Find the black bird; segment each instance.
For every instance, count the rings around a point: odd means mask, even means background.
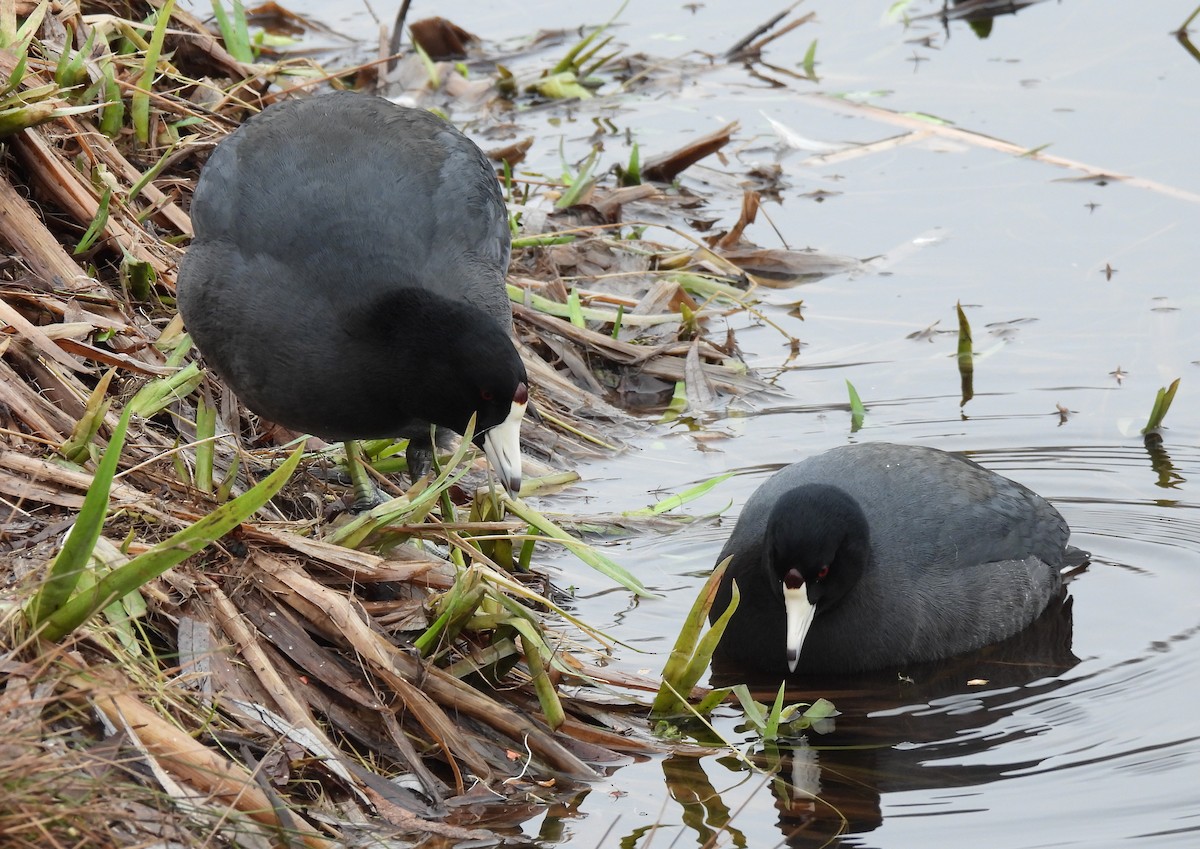
[[[926,447],[879,443],[843,446],[783,468],[764,483],[749,499],[717,561],[732,557],[709,616],[713,621],[727,608],[735,580],[741,597],[717,650],[718,658],[772,674],[861,672],[942,659],[1003,640],[1029,626],[1062,590],[1062,568],[1084,562],[1087,554],[1067,545],[1070,530],[1058,511],[1036,493],[961,456]]]
[[[278,103],[248,121],[219,144],[203,169],[190,209],[196,235],[178,274],[178,304],[187,328],[207,361],[253,412],[287,427],[331,440],[408,437],[410,469],[414,477],[430,465],[430,423],[462,433],[477,414],[475,437],[504,486],[517,494],[521,479],[520,426],[528,401],[527,373],[511,339],[512,316],[504,285],[511,249],[507,214],[495,173],[478,147],[451,125],[426,111],[402,107],[374,95],[339,92]],[[374,494],[362,473],[355,479],[360,501]],[[353,475],[355,449],[346,446]]]

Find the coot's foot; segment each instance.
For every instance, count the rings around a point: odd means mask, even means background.
[[[406,461],[410,478],[414,483],[419,479],[428,474],[432,468],[434,449],[432,443],[427,439],[411,438],[406,449]]]

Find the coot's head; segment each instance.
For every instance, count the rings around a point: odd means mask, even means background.
[[[822,484],[808,484],[791,489],[777,500],[769,516],[764,543],[764,565],[771,577],[771,584],[782,599],[786,616],[786,647],[789,669],[794,671],[806,636],[816,616],[833,608],[857,582],[867,564],[870,550],[869,527],[860,507],[850,496],[836,487]]]
[[[474,443],[485,451],[489,463],[507,490],[515,496],[521,485],[520,425],[529,404],[528,376],[507,327],[468,300],[447,297],[424,289],[399,287],[384,296],[348,311],[342,322],[351,341],[347,352],[361,354],[375,369],[384,364],[390,375],[379,380],[390,394],[391,405],[409,417],[433,423],[462,434],[475,415]],[[371,407],[380,406],[381,397],[372,397]],[[399,370],[398,380],[390,374]]]
[[[471,419],[475,417],[474,443],[483,450],[492,469],[510,494],[518,494],[521,483],[520,427],[529,405],[528,377],[524,365],[507,332],[489,318],[467,313],[457,335],[429,360],[413,383],[424,391],[419,394],[424,410],[422,418],[464,434]]]
[[[472,441],[484,451],[490,465],[507,491],[514,496],[518,494],[521,486],[521,463],[520,428],[529,403],[528,385],[524,367],[518,356],[515,365],[520,369],[510,368],[504,374],[478,386],[478,406],[476,412],[477,431]]]

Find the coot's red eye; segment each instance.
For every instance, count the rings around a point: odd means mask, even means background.
[[[827,563],[826,565],[822,565],[817,574],[817,579],[820,580],[826,578],[829,573],[830,569],[829,565]]]
[[[491,390],[485,389],[480,393],[483,400],[490,401],[494,399],[494,394]]]

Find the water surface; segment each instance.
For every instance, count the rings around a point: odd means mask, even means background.
[[[1058,505],[1094,563],[1071,583],[1068,608],[1052,611],[1025,640],[903,679],[805,683],[793,697],[831,696],[843,712],[833,732],[784,749],[778,779],[766,778],[733,757],[676,757],[641,762],[512,829],[534,846],[861,846],[890,847],[1195,846],[1200,838],[1200,724],[1194,716],[1200,673],[1200,517],[1193,489],[1200,474],[1198,349],[1200,182],[1195,155],[1200,119],[1200,66],[1170,35],[1191,11],[1191,3],[1046,2],[997,19],[985,40],[961,22],[886,22],[887,2],[815,0],[802,6],[818,18],[770,46],[764,59],[794,72],[816,38],[818,83],[774,73],[775,87],[736,65],[683,73],[664,91],[582,103],[565,122],[547,110],[515,118],[538,139],[527,167],[557,172],[559,138],[569,159],[583,158],[599,115],[613,121],[605,164],[628,157],[626,130],[648,151],[663,151],[735,119],[742,124],[726,162],[707,160],[684,179],[729,226],[741,201],[738,181],[755,165],[780,165],[784,191],[746,235],[763,247],[808,247],[873,260],[870,271],[767,294],[772,317],[803,343],[795,359],[778,331],[731,318],[747,360],[777,381],[787,395],[734,403],[699,422],[651,426],[632,452],[584,467],[585,485],[540,506],[581,512],[637,508],[727,469],[743,472],[688,508],[725,517],[676,532],[613,543],[610,553],[666,597],[639,604],[570,560],[561,560],[559,583],[578,587],[580,614],[649,654],[623,652],[615,664],[656,671],[741,505],[774,468],[848,441],[892,440],[959,450],[1039,491]],[[734,4],[631,3],[615,33],[630,50],[675,59],[718,53],[780,6],[756,0]],[[782,144],[770,118],[802,137],[833,145],[878,142],[906,129],[835,105],[818,95],[851,92],[894,112],[918,112],[1017,145],[1149,182],[1080,179],[1082,172],[943,137],[825,164]],[[604,21],[616,4],[463,2],[439,11],[492,42],[519,44],[535,26],[575,26]],[[1148,452],[1138,434],[1158,387],[1183,379],[1161,451]],[[974,396],[964,404],[955,357],[956,302],[962,304],[975,332]],[[851,434],[845,381],[852,381],[868,408],[865,428]],[[369,32],[358,7],[347,4],[339,26]],[[717,724],[732,740],[748,739],[729,712]],[[909,16],[940,10],[940,3],[915,3]],[[803,322],[788,312],[801,299]]]

